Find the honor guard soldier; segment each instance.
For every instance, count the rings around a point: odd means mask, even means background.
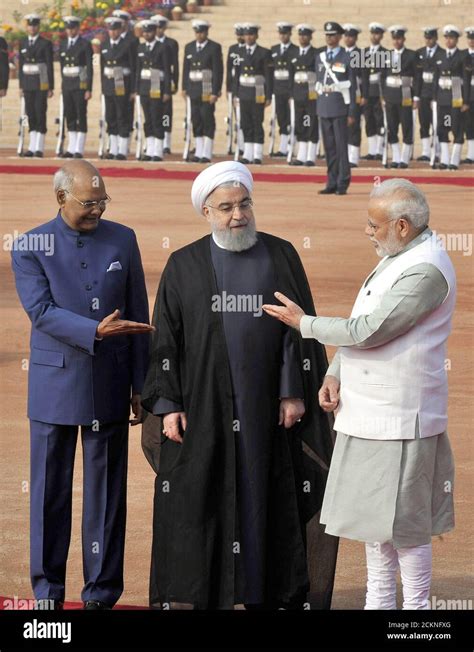
[[[0,97],[5,97],[8,89],[9,77],[9,64],[8,49],[8,45],[6,41],[3,37],[0,37]]]
[[[231,111],[235,112],[235,107],[233,107],[233,95],[235,73],[239,64],[239,60],[245,48],[245,44],[244,27],[243,23],[236,23],[234,26],[234,31],[237,41],[229,47],[226,64],[226,93],[231,95],[232,105],[228,113],[228,120],[232,119]],[[237,144],[240,154],[243,154],[243,150],[244,144],[242,128],[240,127],[237,134]],[[230,143],[229,151],[231,148],[232,144]]]
[[[137,56],[136,79],[136,91],[140,97],[140,102],[145,117],[144,130],[146,141],[146,150],[142,160],[149,161],[163,161],[164,148],[163,103],[169,100],[171,91],[170,68],[169,61],[170,51],[167,46],[156,39],[157,24],[152,19],[139,22],[145,42],[139,45]]]
[[[350,65],[350,56],[339,44],[344,30],[340,24],[331,21],[324,24],[324,29],[327,47],[320,50],[316,58],[316,73],[317,77],[316,90],[318,94],[317,105],[317,111],[321,125],[322,134],[328,169],[327,186],[318,194],[332,194],[345,195],[350,182],[351,175],[348,157],[348,126],[354,122],[355,102],[355,76]]]
[[[467,157],[461,163],[474,164],[474,71],[474,27],[469,27],[464,30],[468,40],[468,48],[465,53],[464,64],[464,73],[463,77],[464,81],[465,97],[465,103],[468,107],[464,114],[465,120],[465,133],[467,141]]]
[[[415,51],[405,48],[405,35],[408,29],[400,25],[394,25],[388,28],[392,36],[394,48],[391,52],[391,67],[384,70],[382,74],[382,80],[383,96],[386,108],[388,128],[388,142],[391,146],[392,156],[391,168],[407,168],[410,160],[413,148],[414,125],[413,120],[413,88],[416,62],[417,60]],[[398,131],[401,123],[402,130],[403,147],[400,152]]]
[[[67,36],[60,44],[60,61],[62,81],[62,89],[64,116],[68,131],[68,143],[67,150],[63,156],[67,158],[83,158],[87,129],[87,106],[92,94],[93,67],[92,62],[92,47],[90,42],[79,35],[80,18],[73,16],[65,16],[64,20]]]
[[[171,94],[168,100],[163,102],[164,147],[164,154],[171,154],[171,140],[173,113],[173,96],[178,91],[179,79],[179,47],[178,43],[175,39],[168,37],[165,33],[169,22],[167,18],[159,14],[152,16],[152,20],[157,23],[157,31],[156,36],[158,40],[169,48],[169,54],[168,58],[170,67]]]
[[[131,20],[131,14],[126,11],[119,9],[112,11],[112,16],[120,18],[122,20],[122,24],[120,37],[128,46],[131,50],[131,58],[133,62],[136,62],[139,41],[134,32]],[[129,114],[129,135],[131,135],[134,127],[134,103],[133,101],[128,104]]]
[[[261,164],[263,156],[264,130],[263,124],[265,108],[271,104],[272,88],[271,55],[269,49],[259,46],[257,42],[260,26],[252,23],[246,23],[244,27],[246,47],[236,71],[234,86],[234,96],[238,98],[240,105],[241,122],[244,138],[244,152],[240,162],[246,164],[250,163]]]
[[[133,100],[132,91],[135,87],[134,74],[135,60],[132,60],[132,50],[126,40],[121,38],[122,28],[122,19],[113,16],[105,19],[108,35],[103,44],[101,55],[102,92],[105,98],[107,131],[109,135],[109,152],[105,158],[114,158],[118,160],[125,160],[128,155],[130,127],[129,121],[130,113],[130,104]]]
[[[193,133],[195,140],[195,154],[192,160],[196,162],[207,163],[212,159],[214,139],[216,126],[215,115],[215,105],[221,94],[223,79],[223,61],[221,45],[209,39],[208,34],[210,24],[203,20],[192,20],[192,26],[196,34],[196,39],[185,46],[183,68],[182,90],[184,98],[189,97],[191,101],[191,117]]]
[[[297,157],[289,163],[298,166],[315,166],[317,146],[319,136],[319,127],[316,106],[317,95],[316,90],[316,58],[318,50],[311,45],[311,41],[314,29],[310,24],[300,24],[296,27],[300,44],[291,60],[293,86],[292,90],[295,106],[295,134],[298,144]]]
[[[381,100],[381,76],[385,60],[384,53],[389,52],[381,44],[386,29],[381,23],[373,22],[369,24],[370,44],[369,48],[364,49],[364,56],[370,55],[369,59],[365,58],[365,64],[362,71],[362,91],[361,104],[364,115],[366,134],[368,141],[368,154],[362,158],[366,160],[382,160],[384,141],[384,121]]]
[[[349,53],[351,61],[351,67],[354,72],[356,85],[355,92],[356,104],[354,116],[354,123],[349,127],[348,154],[350,167],[354,168],[358,167],[360,156],[361,134],[361,116],[362,112],[361,103],[362,74],[361,57],[361,50],[357,45],[358,36],[362,30],[357,26],[349,23],[343,24],[345,50]]]
[[[28,157],[43,157],[45,136],[47,129],[46,123],[47,109],[47,100],[53,96],[54,83],[53,60],[53,49],[52,42],[39,35],[39,30],[41,18],[38,14],[32,13],[25,16],[28,36],[20,42],[19,69],[19,83],[20,93],[24,96],[30,134],[28,151],[24,155]]]
[[[287,22],[279,22],[276,24],[281,42],[271,47],[273,79],[273,93],[275,100],[275,111],[279,129],[280,141],[278,151],[273,155],[277,157],[286,157],[288,153],[288,149],[290,128],[290,113],[289,100],[292,95],[291,62],[298,52],[298,48],[291,41],[291,37],[293,25]]]
[[[457,169],[459,165],[462,147],[464,141],[463,132],[464,128],[463,114],[466,110],[467,105],[466,98],[466,90],[463,86],[464,64],[465,54],[456,47],[461,33],[456,26],[450,24],[443,27],[446,49],[437,59],[433,83],[433,98],[437,103],[437,130],[440,147],[440,160],[439,169]],[[453,133],[454,141],[450,159],[449,152],[449,131]]]
[[[436,27],[424,27],[423,31],[425,42],[425,46],[416,51],[416,61],[414,95],[414,108],[418,108],[418,115],[420,127],[420,135],[422,147],[422,154],[416,159],[419,161],[430,161],[431,155],[430,129],[433,124],[433,114],[431,104],[433,97],[433,84],[436,62],[439,56],[445,51],[437,44],[438,34]]]

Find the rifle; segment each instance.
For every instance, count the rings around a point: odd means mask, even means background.
[[[137,92],[135,99],[135,124],[136,136],[135,134],[136,142],[136,159],[140,160],[142,155],[143,139],[143,132],[141,104],[140,96]]]
[[[274,146],[275,141],[276,119],[276,99],[274,94],[272,94],[271,107],[270,130],[269,138],[270,138],[268,154],[270,157],[273,156]]]
[[[239,158],[239,138],[238,138],[241,126],[241,122],[240,103],[238,98],[235,109],[235,130],[237,135],[236,150],[235,148],[234,159],[237,162]]]
[[[28,120],[25,109],[25,100],[23,96],[21,98],[20,110],[20,114],[18,122],[19,126],[18,137],[19,135],[19,140],[17,150],[17,154],[22,157],[23,153],[23,148],[26,128],[28,123]]]
[[[56,124],[58,124],[57,141],[56,148],[55,152],[57,156],[61,156],[63,154],[63,150],[65,134],[64,113],[64,105],[63,96],[61,93],[60,97],[59,108],[59,117],[55,121]]]
[[[288,152],[287,157],[287,162],[291,164],[295,142],[295,106],[294,99],[290,98],[289,102],[290,106],[290,135]]]
[[[436,156],[436,152],[438,147],[437,122],[437,102],[433,100],[432,105],[432,140],[430,162],[430,167],[434,169],[435,167]]]
[[[233,96],[231,92],[227,92],[227,114],[226,119],[227,128],[226,132],[227,140],[227,153],[231,155],[233,154],[233,132],[234,128],[233,103]]]
[[[105,115],[105,97],[102,93],[101,98],[101,112],[99,120],[99,145],[98,154],[99,158],[104,158],[105,142],[105,128],[106,124]]]
[[[184,122],[184,129],[185,131],[184,136],[184,140],[185,144],[183,152],[183,160],[187,161],[188,159],[190,146],[191,136],[191,100],[189,96],[186,96],[186,112]]]

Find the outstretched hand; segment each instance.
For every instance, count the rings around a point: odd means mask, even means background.
[[[117,308],[115,311],[103,319],[99,324],[97,328],[97,337],[100,338],[112,336],[149,333],[154,331],[155,327],[148,324],[125,320],[120,319],[121,312]]]
[[[303,310],[286,296],[279,292],[275,292],[274,296],[285,306],[281,306],[269,304],[264,304],[262,307],[265,312],[271,316],[296,329],[299,330],[300,320],[305,314]]]

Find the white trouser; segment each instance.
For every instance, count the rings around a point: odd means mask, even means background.
[[[126,156],[128,155],[129,143],[129,138],[121,137],[119,135],[118,142],[118,153],[122,155]]]
[[[304,141],[298,141],[298,149],[297,158],[299,161],[306,162],[307,158],[308,146],[308,142]]]
[[[467,143],[467,148],[468,146],[467,153],[467,158],[471,160],[474,160],[474,140],[468,140]]]
[[[204,137],[200,136],[202,137],[195,137],[195,157],[199,158],[199,159],[203,157],[204,139]]]
[[[77,132],[75,131],[69,131],[68,134],[68,143],[67,152],[74,154],[76,152]]]
[[[377,151],[376,153],[380,155],[383,155],[384,147],[384,136],[380,135],[377,135],[376,137],[377,147]]]
[[[243,158],[247,159],[248,161],[253,162],[254,156],[254,144],[252,143],[245,142],[244,145],[243,154]]]
[[[288,152],[289,136],[286,134],[281,134],[280,137],[280,141],[279,152],[284,153],[282,154],[287,154]]]
[[[75,153],[84,154],[85,143],[86,137],[86,132],[77,132],[76,143],[76,148]]]
[[[263,157],[263,144],[257,143],[253,143],[253,157],[254,161],[256,159],[261,161]]]
[[[368,137],[368,154],[374,156],[377,154],[377,136],[372,136]]]
[[[153,156],[154,146],[154,137],[150,136],[149,136],[147,137],[146,138],[146,156],[150,156],[151,157]]]
[[[37,133],[37,138],[36,142],[35,151],[43,152],[44,148],[45,138],[45,134],[38,132]]]
[[[401,162],[402,162],[408,165],[410,161],[411,155],[412,146],[407,144],[403,143],[401,155]]]
[[[165,132],[164,137],[164,147],[168,149],[171,149],[171,132]]]
[[[204,138],[203,136],[203,151],[202,158],[206,158],[210,160],[212,159],[213,151],[213,139],[210,138],[205,136]]]
[[[422,156],[425,156],[429,158],[431,153],[431,147],[430,138],[423,138],[421,139],[422,147]]]
[[[432,570],[432,547],[431,543],[424,545],[406,548],[396,549],[389,543],[366,543],[367,573],[367,588],[365,610],[385,610],[396,609],[396,579],[398,568],[400,568],[403,593],[403,609],[411,609],[422,610],[429,609],[429,598]]]
[[[395,143],[391,145],[392,153],[392,162],[396,163],[400,163],[401,157],[400,149],[400,145],[397,143]]]
[[[451,165],[459,166],[460,161],[461,157],[462,144],[454,143],[452,148],[451,161],[450,160]]]
[[[440,163],[445,165],[449,165],[450,160],[449,157],[449,143],[445,142],[441,142],[440,145],[441,150]]]
[[[360,148],[356,146],[350,145],[348,145],[348,154],[349,162],[358,165],[360,156]]]
[[[29,136],[29,143],[28,150],[32,152],[36,152],[37,133],[39,132],[34,131],[30,131]]]
[[[156,157],[163,158],[164,143],[163,139],[154,138],[153,156]]]
[[[109,138],[109,153],[114,156],[118,154],[118,135],[110,135]]]

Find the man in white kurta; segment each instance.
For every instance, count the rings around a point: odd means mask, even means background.
[[[319,394],[320,406],[328,412],[337,409],[335,427],[338,433],[321,514],[327,533],[363,541],[366,545],[368,575],[366,609],[396,609],[396,574],[400,567],[405,609],[427,609],[431,579],[431,537],[454,528],[453,501],[454,466],[447,434],[447,378],[445,369],[446,347],[456,295],[455,272],[449,257],[429,228],[429,208],[423,193],[406,179],[392,179],[375,188],[371,194],[366,232],[382,260],[364,282],[358,294],[349,319],[308,316],[284,296],[276,295],[286,307],[267,306],[267,312],[300,330],[302,336],[339,347]]]

